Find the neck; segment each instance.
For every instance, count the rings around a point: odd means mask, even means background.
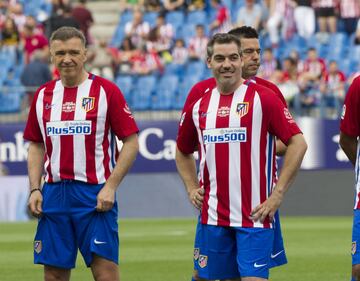
[[[220,94],[225,95],[229,95],[235,92],[245,80],[242,78],[235,83],[233,84],[225,84],[217,83],[217,87]]]
[[[76,87],[83,83],[87,78],[88,76],[88,74],[84,69],[81,74],[73,78],[71,78],[61,77],[61,80],[64,87]]]

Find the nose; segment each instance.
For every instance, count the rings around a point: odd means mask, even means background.
[[[224,69],[228,69],[231,68],[231,62],[229,58],[226,58],[223,63],[223,65],[222,65]]]
[[[71,63],[72,59],[71,60],[71,55],[67,53],[66,53],[63,58],[63,62],[66,63]]]

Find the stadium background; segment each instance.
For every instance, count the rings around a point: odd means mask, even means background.
[[[174,154],[176,130],[179,111],[190,87],[193,83],[210,75],[209,71],[197,63],[187,63],[180,74],[168,64],[163,73],[150,75],[143,79],[136,76],[115,76],[114,80],[124,92],[128,99],[141,129],[140,153],[136,164],[118,191],[120,227],[123,266],[122,271],[125,280],[188,280],[191,273],[191,254],[196,212],[189,204],[182,184],[175,171]],[[350,268],[351,222],[354,177],[352,168],[338,145],[338,120],[334,118],[323,118],[320,104],[315,104],[312,111],[299,112],[291,108],[309,144],[309,149],[296,181],[288,193],[281,209],[285,239],[288,249],[290,265],[274,271],[274,280],[343,280],[348,277]],[[23,54],[17,59],[2,48],[0,55],[1,88],[0,95],[0,161],[1,165],[0,190],[0,256],[1,280],[23,280],[25,276],[31,276],[29,280],[40,280],[41,269],[31,265],[31,242],[35,225],[29,218],[26,209],[28,190],[26,174],[26,144],[22,139],[22,133],[28,110],[27,95],[28,89],[21,84],[20,77],[25,64]],[[280,61],[295,48],[304,59],[308,47],[315,47],[327,62],[335,58],[348,77],[359,70],[360,48],[353,43],[354,35],[348,37],[342,30],[342,24],[339,19],[337,32],[327,44],[320,43],[315,36],[306,41],[295,33],[290,39],[284,40],[272,51]],[[125,12],[120,16],[119,1],[88,1],[87,7],[92,11],[95,23],[90,30],[93,38],[108,39],[110,46],[118,46],[124,37],[123,29],[125,22],[131,20],[131,12]],[[177,27],[175,35],[194,35],[194,24],[202,20],[206,27],[213,10],[207,9],[205,15],[189,22],[186,14],[168,17]],[[51,7],[46,0],[23,1],[25,14],[38,15],[50,12]],[[89,276],[79,257],[80,268],[73,274],[73,280],[87,280]],[[231,10],[232,17],[236,17],[236,11],[245,1],[223,1]],[[265,33],[260,39],[263,49],[272,45]],[[155,22],[156,13],[147,13],[143,18]],[[145,277],[138,269],[142,268],[149,274]],[[202,73],[194,76],[193,69]]]

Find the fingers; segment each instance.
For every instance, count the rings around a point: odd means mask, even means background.
[[[191,196],[190,200],[193,205],[198,209],[201,210],[204,198],[204,190],[202,188],[198,188],[200,189],[197,189],[193,192],[192,192],[190,196]]]
[[[41,216],[42,212],[42,196],[41,198],[39,197],[33,198],[33,196],[29,198],[28,207],[32,215],[37,218]]]
[[[259,205],[255,208],[252,211],[250,215],[250,219],[254,221],[254,222],[258,222],[263,223],[267,217],[268,217],[270,221],[273,221],[274,216],[275,212],[265,204],[260,204],[262,205]]]
[[[97,203],[96,210],[99,212],[105,212],[110,210],[111,209],[112,209],[114,203],[110,201],[107,201],[99,199],[98,198]]]

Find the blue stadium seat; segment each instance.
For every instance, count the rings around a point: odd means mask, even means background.
[[[172,63],[170,63],[165,66],[165,70],[164,74],[167,75],[177,75],[178,77],[182,77],[184,75],[185,69],[185,65],[183,65]]]
[[[178,27],[176,33],[176,38],[183,38],[185,42],[187,46],[191,37],[195,36],[196,32],[195,24],[190,23],[186,23]]]
[[[152,75],[149,75],[145,76],[141,76],[137,79],[136,86],[137,89],[145,88],[151,91],[153,91],[156,83],[157,81],[156,77]]]
[[[149,110],[152,102],[152,91],[146,88],[138,88],[138,87],[134,89],[132,96],[132,105],[131,105],[133,110]]]
[[[127,102],[131,107],[132,105],[132,94],[133,84],[134,82],[132,77],[130,76],[126,76],[120,75],[116,77],[115,82],[118,87],[119,87],[125,98]]]
[[[178,87],[177,94],[174,101],[173,106],[174,109],[182,109],[186,99],[191,89],[196,83],[200,81],[198,78],[191,76],[189,77],[184,77],[184,80],[180,83]]]
[[[119,24],[120,26],[120,22],[123,29],[126,23],[131,21],[133,18],[133,13],[131,11],[127,11],[123,12],[120,16],[120,20]]]
[[[155,110],[168,110],[172,109],[173,103],[174,105],[175,95],[176,91],[170,87],[166,87],[166,85],[162,85],[162,86],[157,87],[154,98],[153,99],[151,104],[151,108]]]
[[[20,92],[15,91],[15,92],[8,90],[10,91],[2,92],[0,94],[0,101],[1,99],[0,108],[0,113],[9,113],[20,112],[21,108],[21,102],[23,94],[24,93]]]
[[[207,23],[207,16],[205,12],[201,10],[196,10],[198,11],[193,11],[188,13],[186,22],[189,24],[198,25],[196,24],[201,24],[206,25]]]
[[[201,79],[201,76],[202,78],[206,67],[205,62],[198,60],[200,61],[190,61],[187,65],[185,76],[190,77],[188,76],[193,76],[198,78]]]
[[[114,33],[109,45],[113,47],[117,47],[121,46],[121,44],[125,36],[125,32],[123,26],[119,25],[118,24],[116,31]]]
[[[167,22],[173,25],[175,31],[179,26],[180,26],[184,24],[184,13],[180,11],[173,11],[166,14],[166,22]]]
[[[144,21],[148,22],[151,27],[153,27],[155,25],[157,17],[158,17],[158,13],[156,12],[149,12],[145,13],[143,17]]]

